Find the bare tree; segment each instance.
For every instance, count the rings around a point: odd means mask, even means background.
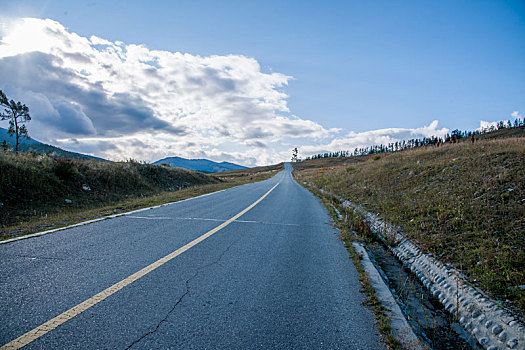
[[[20,141],[20,138],[24,137],[29,140],[29,137],[25,123],[31,120],[28,107],[20,102],[21,101],[16,102],[12,99],[9,101],[4,92],[0,89],[0,103],[4,108],[4,112],[0,112],[0,120],[9,120],[9,127],[8,132],[10,136],[15,135],[16,138],[15,151],[17,154]]]

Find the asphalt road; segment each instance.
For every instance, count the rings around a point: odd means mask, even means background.
[[[39,336],[28,344],[27,348],[83,348],[98,349],[111,348],[238,349],[269,348],[304,349],[382,349],[371,311],[363,306],[358,275],[321,202],[291,178],[291,167],[287,164],[286,169],[271,179],[164,206],[65,230],[38,237],[0,245],[0,345],[6,344],[36,328]],[[239,218],[165,263],[82,312],[74,311],[75,315],[50,331],[39,326],[178,249],[227,221],[259,199],[278,183],[266,197]]]

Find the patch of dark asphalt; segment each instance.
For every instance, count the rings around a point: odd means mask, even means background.
[[[151,335],[158,331],[163,323],[167,323],[170,316],[175,310],[177,307],[190,292],[190,285],[191,281],[197,277],[201,271],[214,265],[219,263],[223,257],[230,249],[234,245],[239,241],[235,240],[224,250],[216,260],[210,263],[200,267],[196,269],[195,273],[191,277],[185,281],[185,285],[186,289],[184,293],[179,297],[173,306],[166,314],[164,318],[160,320],[156,326],[151,330],[145,333],[126,347],[126,350],[131,349],[135,345],[139,343],[146,338]]]

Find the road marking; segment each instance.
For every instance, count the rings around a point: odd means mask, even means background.
[[[176,217],[154,216],[142,216],[130,215],[126,218],[136,219],[149,220],[174,220],[199,221],[203,221],[224,222],[228,220],[224,219],[203,218],[195,217]],[[287,223],[269,222],[249,220],[235,220],[236,223],[248,223],[268,225],[288,226],[299,227],[307,227],[305,226],[312,227],[322,226],[324,225],[300,224]]]
[[[132,215],[125,217],[128,218],[134,219],[153,220],[176,220],[197,221],[203,221],[224,222],[228,220],[226,219],[203,218],[195,217],[178,217],[146,216],[130,216]],[[235,222],[248,223],[257,223],[257,221],[236,220]]]
[[[187,217],[164,217],[158,216],[160,217],[152,216],[130,216],[132,215],[125,217],[128,218],[134,219],[155,220],[187,220],[202,221],[206,221],[223,222],[228,221],[225,219],[217,219],[207,218]]]
[[[279,182],[261,197],[249,206],[234,216],[213,229],[204,234],[180,248],[165,256],[137,272],[118,282],[92,297],[77,305],[30,331],[2,346],[0,350],[9,349],[19,349],[27,345],[85,311],[127,286],[183,253],[190,249],[230,224],[254,207],[273,191],[279,184]]]

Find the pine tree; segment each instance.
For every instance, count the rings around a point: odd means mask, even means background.
[[[0,105],[5,107],[4,112],[0,112],[0,120],[9,120],[9,127],[8,132],[10,136],[15,135],[16,139],[15,149],[15,153],[18,153],[20,138],[24,137],[28,140],[30,138],[28,134],[27,129],[24,123],[25,123],[31,120],[28,107],[20,102],[21,101],[16,102],[11,99],[10,102],[4,92],[0,89]]]
[[[297,162],[298,160],[298,149],[296,148],[295,147],[292,151],[292,156],[291,161],[293,162]]]

